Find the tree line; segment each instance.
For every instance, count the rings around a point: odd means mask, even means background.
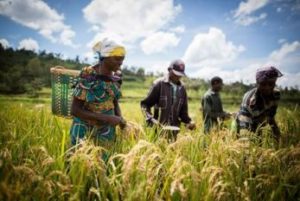
[[[0,93],[11,94],[31,93],[35,93],[43,87],[50,87],[51,83],[50,68],[58,65],[73,69],[78,69],[82,68],[85,64],[80,63],[79,61],[70,59],[64,60],[60,58],[62,56],[59,54],[48,53],[45,51],[41,51],[38,53],[28,50],[23,49],[15,50],[12,48],[3,49],[5,48],[0,44]]]
[[[9,48],[5,49],[0,43],[0,93],[5,94],[17,94],[26,93],[34,95],[41,89],[44,87],[50,87],[51,83],[50,68],[54,66],[63,66],[70,69],[74,69],[78,70],[85,66],[90,65],[79,61],[79,56],[77,56],[73,59],[62,59],[60,53],[48,53],[45,51],[35,52],[30,50]],[[123,77],[124,81],[131,81],[144,82],[147,77],[156,77],[162,75],[158,73],[150,73],[146,74],[143,67],[125,66],[122,69]],[[225,93],[242,94],[255,85],[246,85],[242,82],[237,82],[225,85],[223,90]],[[209,80],[199,79],[184,79],[187,89],[197,91],[206,89],[210,86]],[[281,89],[287,97],[300,97],[300,93],[298,87],[286,88]]]

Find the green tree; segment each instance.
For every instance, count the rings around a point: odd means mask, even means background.
[[[37,57],[30,59],[27,65],[25,71],[26,69],[27,74],[32,77],[32,78],[41,76],[43,72],[43,70],[41,66],[41,63],[38,57]]]

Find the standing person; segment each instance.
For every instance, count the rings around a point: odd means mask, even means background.
[[[125,55],[125,48],[110,40],[104,39],[96,44],[93,48],[94,51],[100,55],[99,63],[93,66],[83,68],[80,74],[78,82],[74,90],[73,96],[73,100],[71,108],[71,114],[74,116],[72,126],[70,131],[71,135],[71,142],[73,146],[81,140],[85,138],[87,133],[91,134],[96,143],[105,146],[109,146],[115,139],[115,126],[119,125],[121,126],[125,126],[125,122],[122,117],[118,101],[120,97],[120,92],[116,82],[117,77],[112,75],[119,69],[123,62]]]
[[[187,128],[191,129],[195,129],[195,125],[192,121],[188,114],[188,102],[186,90],[181,81],[180,80],[185,74],[185,65],[183,61],[179,60],[174,60],[168,68],[168,75],[159,79],[155,80],[153,85],[145,99],[141,101],[141,107],[144,115],[148,124],[157,124],[158,121],[162,125],[166,125],[175,126],[179,127],[181,122],[186,124]],[[151,109],[154,105],[156,108],[156,114],[154,118],[151,112]],[[173,132],[172,140],[176,140],[177,132]]]
[[[222,79],[220,77],[216,76],[211,79],[211,87],[204,95],[201,102],[203,115],[204,127],[204,133],[209,133],[209,132],[213,126],[217,126],[218,125],[218,121],[222,121],[230,117],[231,115],[223,110],[222,102],[219,93],[222,89],[223,83]]]
[[[272,66],[258,69],[256,73],[256,82],[257,86],[244,94],[241,106],[236,119],[238,135],[243,130],[247,130],[252,132],[256,132],[258,128],[259,128],[268,124],[271,126],[274,138],[278,141],[280,137],[280,131],[275,120],[275,116],[277,111],[278,103],[280,99],[280,93],[275,87],[277,79],[283,75],[277,68]]]

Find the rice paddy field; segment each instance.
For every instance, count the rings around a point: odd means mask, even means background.
[[[125,200],[129,201],[160,200],[234,201],[235,200],[258,201],[272,200],[277,201],[300,200],[300,114],[298,105],[294,104],[289,105],[281,103],[276,118],[282,133],[279,144],[275,143],[271,136],[270,129],[265,127],[260,141],[254,134],[248,138],[238,138],[230,130],[230,120],[226,121],[223,129],[213,131],[208,135],[204,135],[202,129],[203,122],[199,109],[201,100],[193,99],[189,102],[189,109],[190,115],[196,123],[197,127],[196,131],[190,131],[182,127],[176,142],[168,143],[165,138],[157,136],[153,129],[145,127],[143,118],[139,106],[139,101],[148,91],[141,89],[138,91],[124,90],[124,97],[121,101],[121,110],[129,125],[123,130],[117,129],[117,141],[110,147],[95,146],[91,140],[87,140],[78,146],[71,148],[69,133],[71,119],[54,116],[51,112],[49,90],[39,99],[32,99],[20,96],[0,96],[0,200],[6,201],[49,200],[85,200],[89,201],[100,200]],[[234,104],[225,104],[224,108],[232,112],[236,112],[239,106]],[[103,155],[107,156],[105,161]]]

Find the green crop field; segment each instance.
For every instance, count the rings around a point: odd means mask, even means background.
[[[199,110],[201,91],[190,93],[189,111],[197,126],[196,131],[188,131],[183,126],[176,142],[170,144],[162,137],[158,137],[153,129],[145,127],[139,105],[139,101],[147,94],[147,88],[138,84],[124,84],[123,93],[124,97],[120,100],[122,112],[128,123],[127,127],[123,130],[117,129],[117,142],[108,150],[95,146],[88,140],[76,147],[70,147],[69,131],[71,120],[52,115],[50,105],[50,89],[44,89],[41,93],[39,98],[29,98],[25,96],[0,96],[0,200],[10,201],[17,200],[133,200],[139,201],[148,200],[204,200],[208,201],[223,200],[275,200],[300,200],[300,115],[298,105],[281,103],[276,118],[283,135],[278,146],[271,137],[269,128],[264,129],[261,142],[254,135],[247,140],[237,138],[230,130],[230,120],[225,122],[225,127],[219,131],[214,131],[209,135],[204,135],[202,131],[202,118]],[[237,112],[239,105],[225,103],[224,108],[232,112]],[[103,152],[110,156],[107,162],[102,160]],[[242,98],[236,97],[237,101]]]

